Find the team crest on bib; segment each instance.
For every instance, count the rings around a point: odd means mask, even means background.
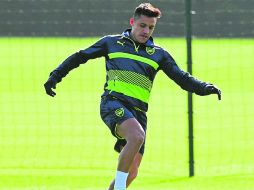
[[[116,116],[121,117],[124,115],[124,109],[123,108],[119,108],[116,110],[115,111]]]
[[[154,54],[155,52],[155,48],[151,47],[146,47],[146,52],[150,55]]]

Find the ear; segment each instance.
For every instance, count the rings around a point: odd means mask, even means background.
[[[130,18],[130,25],[133,26],[134,22],[134,18]]]

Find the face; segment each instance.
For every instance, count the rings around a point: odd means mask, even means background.
[[[132,39],[137,42],[142,43],[147,43],[145,42],[149,39],[153,32],[157,21],[157,18],[153,17],[148,17],[144,15],[141,15],[140,18],[139,18],[135,20],[132,18],[131,17],[130,23],[132,27],[131,34]]]

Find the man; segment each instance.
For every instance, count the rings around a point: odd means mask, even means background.
[[[179,86],[185,90],[201,95],[217,94],[220,100],[221,92],[214,85],[197,80],[189,74],[179,69],[174,60],[168,52],[161,48],[154,45],[152,35],[158,18],[160,18],[161,14],[160,10],[154,7],[149,3],[142,3],[135,9],[134,16],[130,20],[131,29],[126,30],[120,35],[113,35],[107,36],[101,39],[93,45],[70,56],[50,74],[48,81],[44,84],[47,95],[54,96],[57,94],[51,89],[56,87],[56,84],[72,70],[88,60],[104,56],[106,63],[107,76],[101,101],[100,112],[103,120],[117,139],[114,149],[120,153],[118,163],[117,170],[115,178],[110,185],[109,190],[125,190],[137,175],[138,170],[144,152],[147,120],[146,115],[148,108],[149,97],[152,87],[153,81],[158,71],[161,70],[171,79],[175,81]]]

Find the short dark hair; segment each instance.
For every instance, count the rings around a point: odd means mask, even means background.
[[[156,8],[152,5],[149,3],[142,3],[137,7],[135,8],[134,17],[134,19],[138,18],[142,15],[148,16],[149,17],[153,17],[160,18],[161,16],[161,11],[157,8]]]

